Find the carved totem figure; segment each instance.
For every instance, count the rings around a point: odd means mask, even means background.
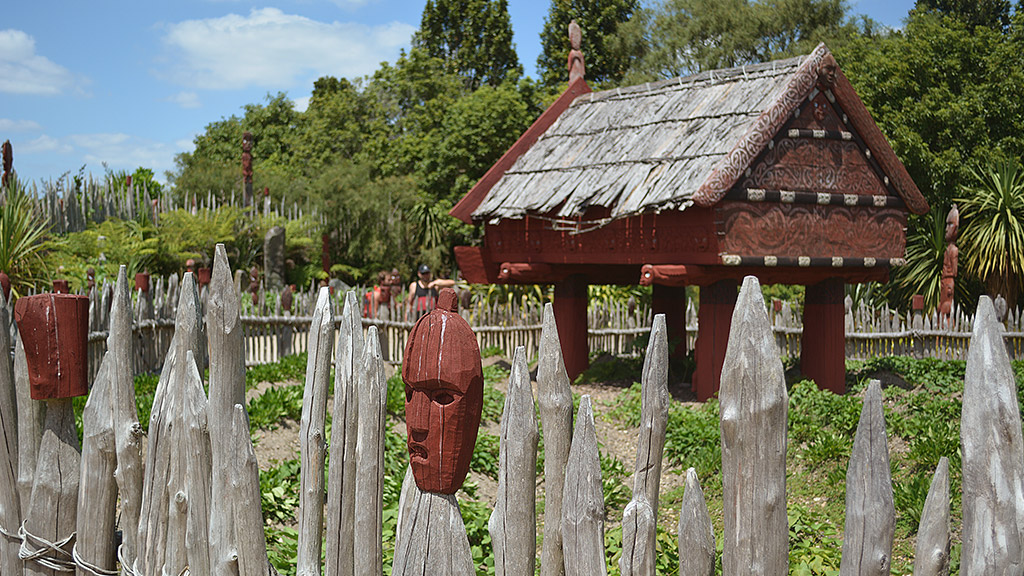
[[[451,494],[460,488],[468,472],[481,417],[483,394],[483,380],[479,349],[476,338],[469,325],[458,313],[458,300],[455,291],[445,287],[439,294],[436,308],[417,322],[412,330],[406,346],[401,375],[406,387],[406,418],[411,468],[417,485],[422,491]]]
[[[2,179],[0,179],[0,183],[4,187],[9,186],[11,178],[13,162],[13,154],[12,147],[8,139],[2,144],[2,154],[3,170]]]
[[[955,203],[950,210],[946,219],[945,238],[947,245],[944,253],[938,310],[941,316],[948,319],[952,310],[958,264],[958,248],[955,243],[959,224],[959,212]]]
[[[244,206],[248,206],[252,204],[253,170],[252,163],[253,135],[246,130],[243,134],[242,145],[242,167],[244,187]]]
[[[580,28],[576,21],[572,20],[568,27],[571,49],[569,53],[567,66],[569,74],[569,82],[571,85],[575,79],[585,77],[585,65],[584,56],[581,50],[582,33]]]

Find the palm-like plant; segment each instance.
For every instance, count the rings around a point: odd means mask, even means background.
[[[971,169],[975,183],[962,189],[963,197],[957,199],[964,222],[958,243],[961,251],[961,262],[968,273],[982,280],[991,295],[1003,294],[1011,308],[1015,304],[1021,281],[1024,277],[1024,172],[1016,161],[1005,161],[993,164],[984,169]]]
[[[3,191],[3,195],[0,199],[0,270],[6,273],[11,280],[12,297],[19,297],[38,281],[43,265],[42,255],[47,234],[47,224],[44,216],[36,211],[33,204],[15,178]]]
[[[894,270],[893,274],[897,291],[897,299],[909,303],[911,295],[920,294],[924,296],[926,310],[933,310],[938,304],[945,246],[944,233],[946,207],[935,206],[929,213],[921,217],[916,226],[912,227],[908,233],[906,249],[906,264]]]

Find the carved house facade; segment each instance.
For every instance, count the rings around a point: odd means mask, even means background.
[[[811,55],[595,93],[578,78],[451,211],[452,216],[484,227],[481,245],[455,248],[460,270],[473,283],[554,283],[555,307],[567,370],[573,377],[587,367],[586,304],[588,284],[653,284],[655,312],[666,312],[671,336],[685,334],[685,285],[700,286],[699,327],[693,388],[701,400],[716,392],[738,283],[744,275],[757,275],[762,284],[782,283],[807,285],[802,348],[802,372],[830,390],[844,390],[843,284],[888,279],[890,267],[903,262],[907,213],[926,213],[927,204],[825,45],[819,45]]]

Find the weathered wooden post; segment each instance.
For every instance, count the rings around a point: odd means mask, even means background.
[[[519,346],[515,351],[502,418],[499,451],[499,472],[496,502],[488,524],[494,552],[495,569],[498,576],[533,575],[535,567],[536,537],[536,466],[538,435],[536,413],[524,346]]]
[[[328,472],[328,490],[326,516],[326,576],[354,576],[354,531],[356,502],[355,493],[357,469],[356,463],[358,427],[358,413],[357,378],[361,371],[364,340],[358,298],[353,290],[346,293],[335,354],[335,384],[332,434],[330,443],[333,453]]]
[[[605,512],[601,479],[600,456],[598,448],[590,397],[583,394],[577,412],[573,437],[565,474],[562,515],[563,550],[566,576],[590,576],[605,575],[607,571],[604,554],[604,518]]]
[[[734,309],[722,374],[720,395],[724,524],[723,574],[753,573],[768,576],[783,576],[788,573],[788,522],[786,512],[786,455],[788,398],[780,356],[770,326],[759,283],[755,277],[749,275],[744,280]]]
[[[893,500],[887,440],[882,405],[880,382],[872,379],[867,389],[853,445],[846,480],[846,515],[842,556],[840,571],[841,576],[884,576],[889,575],[895,525],[895,510]]]
[[[150,420],[138,530],[136,558],[132,570],[137,574],[155,574],[165,569],[169,572],[191,566],[197,572],[203,565],[209,571],[209,552],[207,535],[210,462],[208,437],[201,437],[206,430],[206,400],[194,361],[201,344],[202,319],[199,312],[198,293],[193,275],[187,272],[183,277],[175,321],[175,330],[156,389]],[[190,527],[201,540],[189,539],[190,550],[182,551],[185,541],[185,533]],[[186,476],[205,482],[202,486],[188,483]]]
[[[1024,542],[1021,531],[1024,526],[1024,443],[1014,377],[991,299],[982,295],[978,304],[966,367],[961,424],[963,509],[961,571],[966,576],[986,574],[1020,574],[1024,567]]]
[[[383,360],[376,326],[371,326],[368,331],[360,368],[358,396],[358,427],[356,459],[357,472],[354,493],[355,501],[361,503],[356,510],[354,526],[354,560],[355,574],[379,574],[382,570],[383,555],[382,544],[384,462],[387,380],[383,372]]]
[[[17,532],[21,524],[21,501],[18,491],[18,428],[16,406],[16,394],[13,367],[8,352],[11,348],[10,313],[6,293],[0,290],[0,573],[9,574],[19,574],[22,570],[23,565],[18,555],[20,541],[17,537]]]
[[[919,526],[915,551],[914,576],[949,576],[951,539],[950,532],[950,504],[949,465],[947,457],[941,457],[935,471],[923,509]]]
[[[15,353],[13,364],[17,406],[17,430],[18,450],[17,483],[23,518],[30,499],[38,457],[38,452],[42,436],[46,413],[46,402],[33,401],[31,397],[27,361],[21,331],[16,334]]]
[[[421,490],[413,480],[408,485],[404,506],[396,544],[392,576],[476,576],[476,571],[473,562],[472,553],[455,494],[443,494]]]
[[[680,564],[678,573],[696,576],[715,576],[715,541],[710,516],[707,509],[706,501],[694,468],[689,468],[686,473],[686,481],[678,528],[678,549]]]
[[[562,357],[557,328],[551,304],[545,303],[537,372],[538,399],[545,449],[544,477],[545,481],[545,519],[540,576],[560,576],[564,574],[564,563],[562,547],[562,505],[566,466],[572,439],[573,407],[569,378]]]
[[[309,332],[308,354],[300,429],[301,464],[300,481],[300,500],[298,520],[299,541],[298,545],[297,572],[299,576],[319,576],[321,572],[321,558],[324,512],[324,486],[326,446],[325,429],[327,394],[334,333],[334,327],[330,304],[329,289],[325,287],[320,289]]]
[[[120,266],[111,312],[107,347],[83,414],[83,436],[82,479],[80,485],[76,553],[80,564],[90,566],[92,571],[113,570],[115,566],[115,520],[116,498],[120,492],[123,527],[137,527],[143,483],[142,457],[143,433],[138,421],[135,402],[132,360],[132,331],[131,302],[125,267]],[[121,555],[124,564],[131,566],[136,557],[135,530],[124,530]],[[91,572],[78,568],[79,576],[92,576]]]
[[[638,438],[633,490],[633,495],[623,514],[623,534],[622,555],[618,564],[622,575],[654,576],[656,564],[656,532],[662,460],[670,402],[671,398],[668,389],[668,342],[665,314],[657,314],[654,319],[643,368],[642,383],[641,417]]]
[[[269,571],[260,503],[258,469],[248,432],[248,418],[245,412],[245,365],[240,308],[241,294],[235,290],[224,244],[216,244],[210,285],[207,294],[206,323],[210,350],[209,403],[208,418],[211,443],[212,475],[209,527],[212,573],[221,576],[265,576]],[[263,541],[262,550],[256,543]],[[255,485],[255,501],[252,491]],[[241,519],[246,525],[238,524]]]

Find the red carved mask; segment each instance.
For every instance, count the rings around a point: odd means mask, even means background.
[[[406,420],[411,467],[418,487],[425,491],[448,494],[456,492],[461,486],[468,472],[481,417],[483,394],[483,381],[479,347],[470,326],[457,312],[458,303],[456,293],[449,287],[440,292],[436,308],[419,320],[413,328],[406,346],[402,370],[406,394]]]

